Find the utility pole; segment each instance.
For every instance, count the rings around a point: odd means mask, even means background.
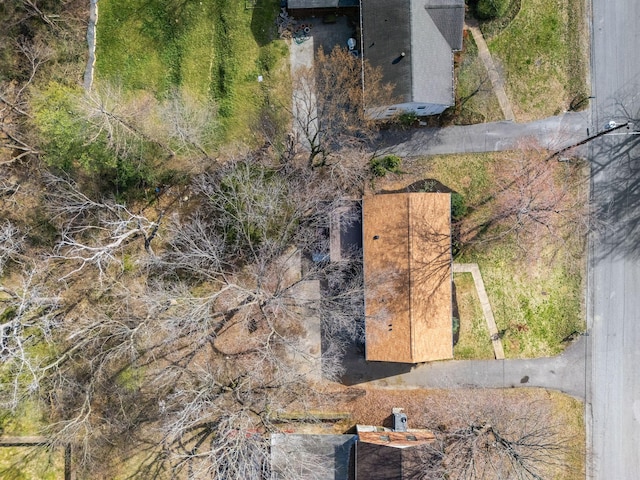
[[[571,149],[582,145],[602,136],[610,133],[625,127],[628,129],[634,124],[628,121],[617,126],[602,131],[594,135],[588,137],[578,142],[563,148],[555,152],[548,157],[546,161],[552,160],[554,158]]]

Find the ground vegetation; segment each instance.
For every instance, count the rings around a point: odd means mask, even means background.
[[[509,22],[488,22],[480,25],[490,50],[505,79],[506,90],[518,121],[527,121],[559,114],[577,104],[586,107],[588,72],[588,29],[584,12],[585,4],[580,1],[563,2],[554,0],[538,0],[531,2],[521,2],[514,0],[511,6],[516,10],[508,14]]]

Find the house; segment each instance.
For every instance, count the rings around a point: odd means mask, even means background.
[[[285,434],[279,433],[271,435],[271,462],[272,480],[283,480],[288,479],[307,480],[399,480],[421,478],[428,469],[438,467],[442,457],[438,448],[435,435],[429,429],[407,429],[407,417],[398,409],[394,408],[392,416],[394,420],[393,428],[367,425],[356,425],[356,434],[333,435],[313,434]]]
[[[383,82],[394,85],[394,98],[398,99],[396,104],[367,106],[368,115],[375,118],[387,118],[403,112],[411,112],[421,116],[436,115],[455,104],[455,88],[453,52],[461,50],[465,10],[464,0],[358,0],[288,0],[288,8],[294,16],[318,15],[324,12],[339,12],[360,5],[360,49],[362,58],[381,70]],[[367,80],[365,76],[363,88],[367,89]]]
[[[454,71],[453,52],[461,50],[465,8],[464,0],[361,0],[361,49],[363,57],[374,67],[380,67],[384,82],[395,84],[394,95],[398,100],[396,105],[376,106],[370,109],[370,115],[377,118],[391,117],[401,112],[411,112],[421,116],[438,114],[455,104]],[[366,90],[367,81],[366,77],[363,84]]]
[[[365,307],[365,348],[367,361],[415,363],[453,358],[452,305],[452,271],[450,193],[394,193],[365,196],[362,204]]]

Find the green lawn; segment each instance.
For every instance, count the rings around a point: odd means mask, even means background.
[[[463,263],[478,263],[481,270],[498,329],[501,335],[506,357],[534,357],[556,355],[566,347],[562,340],[573,333],[584,329],[583,310],[581,306],[582,292],[581,275],[577,272],[573,271],[574,267],[563,260],[551,264],[541,261],[536,264],[525,263],[515,254],[517,247],[506,241],[472,250],[457,260]]]
[[[523,0],[520,10],[512,22],[504,29],[488,40],[489,49],[503,69],[506,77],[507,92],[513,104],[518,121],[524,121],[554,115],[568,108],[571,101],[579,97],[585,98],[587,74],[587,45],[588,32],[585,26],[584,3],[580,0]]]
[[[281,74],[288,54],[286,43],[276,39],[275,22],[279,4],[277,0],[258,1],[257,8],[245,9],[245,3],[237,0],[214,0],[187,2],[172,0],[101,0],[100,5],[97,38],[96,77],[98,81],[120,82],[126,89],[150,91],[159,99],[173,88],[184,88],[193,94],[216,101],[222,129],[221,141],[252,142],[251,127],[257,120],[264,105],[264,87],[280,84],[275,77]],[[261,85],[257,82],[258,75],[263,75],[265,82]]]
[[[45,447],[0,447],[0,478],[11,480],[54,480],[63,478],[64,473],[64,449],[60,447],[52,450]],[[26,436],[39,434],[44,422],[37,404],[30,402],[24,402],[14,415],[7,412],[0,412],[0,434],[7,436]]]
[[[512,237],[506,237],[478,244],[466,250],[456,261],[462,263],[477,263],[481,271],[507,357],[533,357],[557,354],[564,348],[563,339],[573,333],[584,329],[582,302],[583,243],[578,239],[572,243],[563,245],[564,252],[552,258],[550,251],[557,251],[556,244],[559,240],[552,237],[540,239],[548,244],[548,248],[544,249],[539,260],[534,262],[526,259]],[[499,161],[503,154],[489,154],[440,156],[423,160],[424,177],[436,179],[464,196],[469,207],[479,222],[487,214],[486,201],[490,198],[493,186],[490,171],[491,162]]]

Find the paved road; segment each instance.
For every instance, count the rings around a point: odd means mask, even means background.
[[[366,362],[362,355],[354,355],[347,358],[346,370],[347,374],[343,379],[344,383],[351,385],[366,383],[371,386],[398,388],[463,388],[478,387],[487,388],[542,387],[558,390],[580,399],[585,398],[585,354],[586,344],[585,337],[580,337],[577,341],[568,347],[562,355],[546,358],[526,359],[455,361],[433,362],[415,366],[409,365],[378,362]]]
[[[571,112],[562,115],[528,123],[515,123],[506,121],[466,126],[456,126],[439,129],[432,128],[416,129],[404,132],[400,131],[382,131],[380,147],[384,152],[392,152],[403,157],[438,154],[484,152],[507,150],[517,147],[519,143],[528,138],[535,138],[545,147],[555,150],[574,144],[588,137],[591,132],[588,112]]]
[[[634,480],[640,477],[640,136],[626,135],[607,135],[589,144],[594,173],[592,193],[594,204],[602,208],[606,227],[601,234],[592,238],[590,248],[589,311],[588,320],[590,331],[588,350],[591,367],[588,395],[591,411],[588,421],[591,456],[589,478],[597,480]],[[592,0],[593,15],[592,38],[592,94],[596,97],[593,112],[593,125],[603,126],[609,119],[640,119],[640,62],[637,55],[640,50],[640,2],[636,0]]]

